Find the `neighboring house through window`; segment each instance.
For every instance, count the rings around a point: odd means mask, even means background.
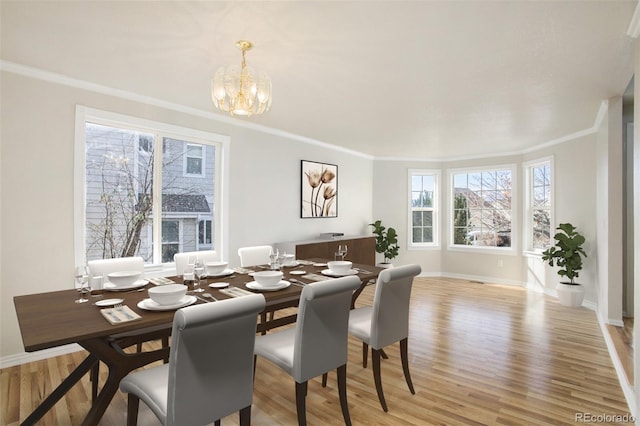
[[[409,238],[409,248],[431,247],[435,247],[439,245],[439,229],[438,212],[439,189],[440,171],[434,170],[423,170],[409,169],[409,221],[408,219],[409,228],[408,232]]]
[[[91,109],[79,107],[77,117],[79,133],[76,151],[76,215],[83,219],[76,221],[76,256],[78,262],[95,259],[136,256],[142,256],[147,264],[172,263],[175,252],[205,249],[215,249],[220,240],[220,218],[214,213],[220,208],[218,204],[221,180],[219,163],[222,143],[227,137]]]
[[[511,166],[480,169],[450,171],[452,210],[451,208],[450,247],[465,247],[483,249],[489,248],[510,249],[512,245],[513,216],[512,214],[515,167]]]

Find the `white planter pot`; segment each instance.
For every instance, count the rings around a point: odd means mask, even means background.
[[[394,267],[392,263],[377,263],[376,266],[380,268],[385,268],[385,269]]]
[[[556,290],[560,304],[567,306],[576,308],[582,306],[583,301],[585,293],[584,285],[578,284],[566,284],[561,282],[557,285]]]

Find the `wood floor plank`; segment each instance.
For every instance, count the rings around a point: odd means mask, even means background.
[[[570,425],[575,423],[577,413],[628,415],[628,408],[594,312],[585,308],[573,309],[561,306],[553,298],[517,287],[442,278],[418,278],[414,284],[410,314],[409,361],[416,394],[411,396],[403,377],[398,344],[385,349],[390,358],[382,362],[382,379],[389,412],[383,413],[377,398],[370,365],[365,370],[361,363],[361,343],[353,338],[349,338],[349,359],[347,377],[349,407],[353,425]],[[83,358],[83,352],[1,370],[1,425],[19,424]],[[252,421],[256,425],[296,425],[294,381],[267,360],[259,359],[257,363]],[[308,425],[343,425],[335,374],[330,374],[327,387],[323,389],[319,379],[310,380],[307,401]],[[42,425],[78,424],[89,409],[91,382],[85,377],[43,418]],[[102,419],[101,426],[122,425],[126,419],[126,396],[118,393]],[[159,424],[149,409],[141,404],[139,422],[141,426]],[[368,286],[360,297],[358,306],[372,303],[374,286]],[[222,420],[225,425],[238,425],[238,417],[236,413]],[[104,383],[106,372],[103,366],[99,383]],[[145,345],[148,350],[159,347],[154,343]]]

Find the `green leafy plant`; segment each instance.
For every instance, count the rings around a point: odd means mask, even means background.
[[[383,226],[380,220],[378,220],[368,225],[374,227],[373,232],[376,236],[376,252],[384,255],[384,263],[390,263],[389,261],[394,258],[397,257],[399,249],[397,235],[395,228],[387,228]]]
[[[555,245],[542,252],[542,260],[548,262],[550,266],[556,265],[560,268],[557,273],[570,279],[570,284],[575,285],[574,278],[579,276],[579,272],[582,268],[582,257],[588,257],[582,247],[585,241],[585,237],[578,233],[573,225],[569,223],[564,223],[559,225],[556,229],[560,231],[554,235]]]

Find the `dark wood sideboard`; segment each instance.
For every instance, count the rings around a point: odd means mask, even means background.
[[[339,244],[346,244],[349,249],[345,259],[357,263],[375,266],[375,237],[371,236],[355,236],[351,237],[342,237],[330,239],[321,239],[274,243],[274,247],[280,250],[284,250],[288,253],[295,254],[296,258],[304,259],[307,258],[319,258],[334,259],[335,252],[337,252]]]

